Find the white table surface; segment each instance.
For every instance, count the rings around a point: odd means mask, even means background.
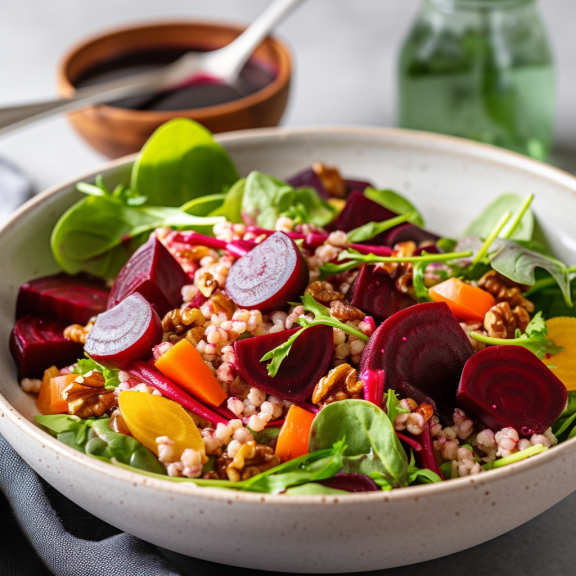
[[[295,77],[289,105],[283,125],[357,124],[391,126],[395,121],[395,64],[399,47],[421,0],[310,0],[278,28],[295,53]],[[104,28],[144,21],[202,16],[248,22],[265,8],[267,0],[73,0],[21,0],[0,5],[0,105],[55,96],[54,70],[63,52],[73,43]],[[414,566],[383,571],[385,576],[479,576],[499,574],[510,576],[557,576],[574,574],[576,563],[575,494],[531,522],[491,542],[449,557]],[[89,149],[64,120],[60,117],[0,138],[0,154],[16,163],[32,177],[38,190],[98,166],[106,159]],[[558,67],[557,159],[570,169],[576,166],[576,0],[541,0],[541,9],[551,37]],[[222,573],[219,565],[172,556],[182,571],[206,576]],[[245,570],[233,569],[236,575],[249,574]],[[475,519],[470,518],[470,530],[474,529]]]

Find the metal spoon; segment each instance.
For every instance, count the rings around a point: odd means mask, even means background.
[[[34,104],[0,108],[0,134],[5,133],[57,113],[68,112],[91,105],[100,104],[143,93],[161,92],[179,87],[200,75],[206,75],[217,78],[228,84],[233,84],[238,80],[240,72],[252,53],[271,30],[298,5],[305,0],[275,0],[242,34],[225,47],[214,51],[201,53],[195,52],[186,53],[173,63],[160,69],[80,89],[71,98],[57,99]]]

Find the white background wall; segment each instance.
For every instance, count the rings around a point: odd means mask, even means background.
[[[422,0],[309,0],[279,27],[279,33],[290,43],[295,55],[295,75],[291,100],[283,122],[288,125],[341,124],[393,125],[395,121],[395,66],[399,46]],[[54,96],[54,71],[61,56],[70,45],[107,27],[162,18],[167,19],[201,16],[248,22],[262,11],[269,0],[20,0],[0,3],[0,105]],[[11,135],[0,137],[0,154],[15,161],[35,178],[39,189],[98,165],[103,159],[84,145],[61,117]],[[558,66],[558,119],[557,139],[564,157],[576,156],[576,118],[576,0],[540,0],[540,8],[551,38]]]

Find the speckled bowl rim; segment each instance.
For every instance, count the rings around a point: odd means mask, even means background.
[[[471,484],[478,488],[487,488],[491,484],[521,473],[528,469],[551,465],[558,458],[564,458],[572,448],[576,439],[569,440],[537,456],[492,471],[488,474],[455,479],[447,482],[409,487],[388,491],[352,494],[341,497],[312,495],[304,496],[290,496],[243,492],[214,488],[198,487],[191,483],[162,480],[126,470],[90,457],[60,442],[15,410],[0,393],[0,417],[7,417],[22,432],[42,446],[51,450],[58,456],[75,461],[79,464],[115,480],[163,492],[204,498],[208,500],[229,501],[235,500],[260,504],[272,503],[276,505],[289,506],[293,504],[323,505],[338,504],[354,505],[378,501],[399,502],[422,498],[429,498],[447,491],[457,492],[468,489]],[[247,145],[259,139],[314,135],[367,136],[384,136],[390,138],[412,138],[434,147],[446,150],[455,150],[464,155],[469,154],[520,169],[526,169],[535,175],[565,186],[576,196],[576,178],[561,170],[521,155],[492,146],[443,135],[399,129],[349,126],[274,128],[255,129],[217,135],[216,139],[222,143],[238,141],[245,141]],[[19,220],[29,212],[41,206],[45,200],[79,181],[88,180],[99,174],[132,162],[138,156],[134,154],[106,163],[99,168],[54,186],[36,196],[18,209],[0,229],[0,240],[4,231],[19,226]]]

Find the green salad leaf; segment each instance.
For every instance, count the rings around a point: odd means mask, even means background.
[[[528,349],[542,360],[548,354],[555,355],[565,350],[562,347],[556,346],[554,342],[547,338],[548,330],[544,319],[539,311],[532,319],[528,325],[524,334],[521,334],[520,330],[516,330],[516,337],[513,339],[502,339],[485,336],[476,332],[471,332],[470,336],[478,341],[486,344],[495,345],[508,345],[521,346]]]
[[[429,262],[418,262],[413,265],[413,286],[419,303],[428,302],[433,302],[429,295],[424,279],[426,270],[428,266]],[[428,253],[424,250],[421,255],[425,255]]]
[[[148,239],[149,235],[155,228],[166,226],[191,229],[206,235],[212,235],[212,227],[225,219],[219,217],[207,218],[190,215],[180,209],[156,206],[128,206],[110,194],[99,195],[91,195],[75,204],[62,215],[52,232],[51,246],[54,257],[63,270],[72,275],[83,271],[102,278],[113,279],[134,251]]]
[[[380,222],[369,222],[348,232],[347,235],[348,241],[352,243],[358,243],[366,241],[380,234],[385,231],[390,229],[411,219],[416,214],[415,212],[411,212]]]
[[[169,121],[159,127],[146,142],[133,166],[131,180],[131,188],[139,194],[146,197],[149,205],[177,207],[202,196],[225,193],[239,178],[236,168],[224,148],[214,141],[211,133],[204,127],[190,119],[180,118]]]
[[[181,207],[182,211],[195,216],[205,217],[209,216],[214,212],[220,209],[228,196],[228,194],[223,193],[221,194],[214,194],[200,197],[189,201]]]
[[[105,379],[105,388],[110,389],[114,389],[121,383],[118,376],[119,372],[119,369],[107,368],[98,363],[86,354],[86,358],[80,359],[78,360],[77,365],[74,369],[74,373],[83,375],[93,370],[97,371],[103,375]]]
[[[260,361],[263,362],[271,360],[267,368],[268,374],[273,377],[277,374],[283,360],[287,357],[294,342],[307,328],[318,325],[325,325],[341,329],[367,342],[369,338],[357,329],[332,317],[328,308],[319,303],[308,293],[301,297],[305,311],[314,313],[314,320],[308,321],[302,318],[297,321],[303,328],[295,333],[282,344],[265,354]]]
[[[313,495],[349,495],[350,493],[346,491],[332,488],[316,483],[308,483],[286,489],[286,496]]]
[[[246,178],[242,178],[235,183],[226,194],[222,204],[209,215],[212,216],[224,216],[229,221],[235,223],[243,223],[242,214],[242,205],[246,183]]]
[[[409,410],[401,406],[398,397],[393,389],[389,389],[386,393],[386,413],[391,422],[393,426],[397,415],[403,413],[408,413]]]
[[[279,217],[284,216],[292,218],[296,222],[303,223],[310,222],[321,227],[330,222],[336,215],[336,209],[330,204],[321,198],[315,190],[307,188],[295,189],[288,184],[271,176],[257,171],[252,171],[246,179],[242,201],[242,211],[260,226],[269,229],[274,229],[276,221]]]
[[[392,487],[406,486],[408,482],[408,460],[405,452],[386,413],[372,403],[362,400],[347,400],[328,404],[317,415],[312,424],[309,445],[311,451],[324,449],[345,437],[347,446],[343,455],[343,472],[358,472],[369,476],[375,472],[380,473]]]
[[[478,217],[473,220],[464,232],[463,236],[477,236],[481,238],[487,238],[498,222],[504,213],[508,211],[512,214],[518,213],[523,207],[526,200],[513,193],[505,193],[500,196],[485,208]],[[511,232],[507,237],[508,230],[511,230],[513,223],[506,227],[502,231],[503,237],[524,240],[531,240],[534,232],[535,220],[532,210],[527,208],[520,217],[520,220]]]
[[[428,469],[421,469],[416,466],[415,460],[413,452],[411,452],[410,461],[408,467],[408,484],[411,485],[427,484],[432,483],[443,482],[440,476],[434,472]]]
[[[397,192],[388,189],[378,190],[368,186],[363,193],[368,198],[380,204],[391,211],[399,215],[411,213],[409,221],[413,224],[419,226],[424,226],[425,224],[423,217],[411,202]]]

